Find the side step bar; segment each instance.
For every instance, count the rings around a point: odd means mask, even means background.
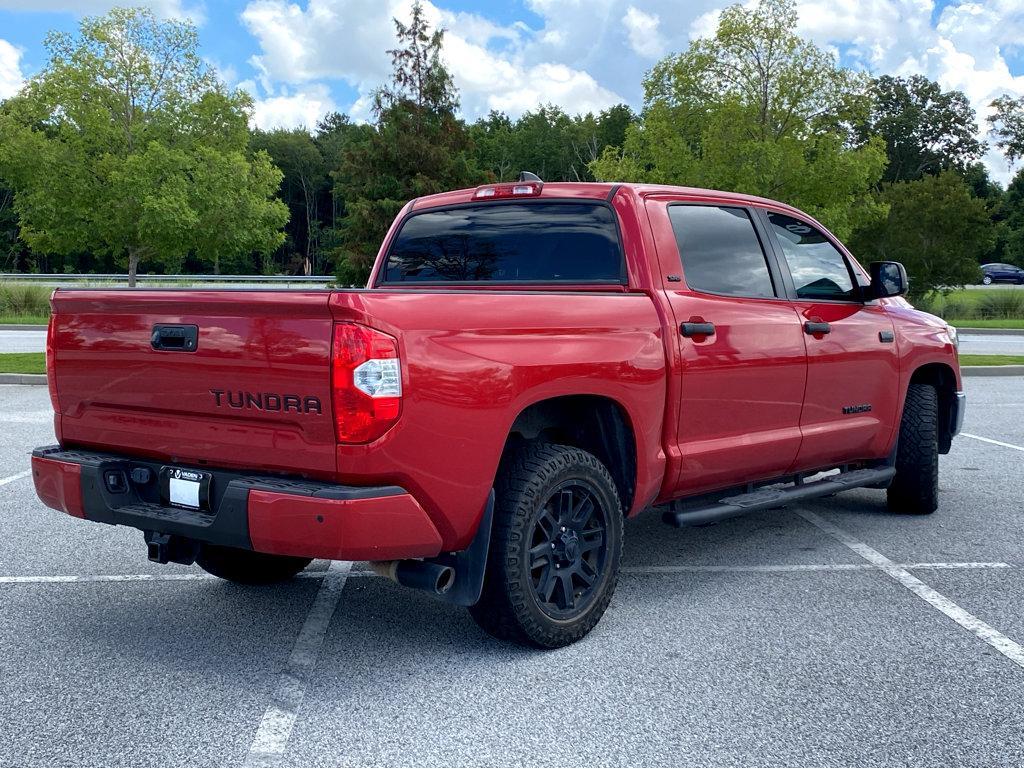
[[[841,472],[807,484],[798,479],[794,485],[782,488],[766,487],[747,493],[726,497],[707,504],[678,510],[675,505],[663,514],[664,522],[677,527],[701,525],[726,519],[752,512],[781,507],[792,503],[833,494],[850,489],[872,486],[877,487],[886,485],[895,474],[895,467],[884,466]]]

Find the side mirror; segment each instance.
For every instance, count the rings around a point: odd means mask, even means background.
[[[872,299],[905,295],[909,287],[909,280],[904,266],[898,262],[883,261],[869,263],[869,270],[871,281],[870,286],[867,292]]]

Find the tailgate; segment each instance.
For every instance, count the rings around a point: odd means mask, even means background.
[[[330,369],[332,324],[327,291],[119,290],[58,290],[53,297],[53,343],[59,412],[56,423],[61,443],[181,462],[288,472],[332,478],[336,470],[335,436],[331,408]],[[195,344],[186,341],[195,332]]]

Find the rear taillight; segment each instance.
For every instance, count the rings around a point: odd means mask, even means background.
[[[372,328],[353,323],[335,324],[333,340],[332,380],[333,402],[337,440],[341,443],[368,443],[380,437],[397,422],[401,407],[402,385],[397,340],[389,335]]]
[[[60,413],[57,391],[55,368],[55,318],[51,316],[47,331],[46,348],[45,358],[48,389],[52,406],[55,413]]]

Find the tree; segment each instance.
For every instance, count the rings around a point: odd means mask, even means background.
[[[755,7],[735,5],[725,9],[713,37],[694,40],[686,51],[661,59],[644,80],[645,102],[640,121],[629,126],[622,148],[607,148],[590,167],[598,179],[684,184],[759,194],[784,200],[815,215],[843,238],[856,226],[883,214],[869,194],[885,167],[884,143],[876,138],[856,147],[850,143],[851,126],[865,115],[871,102],[864,77],[838,66],[833,56],[795,34],[796,11],[791,0],[763,0]]]
[[[513,181],[522,170],[534,172],[547,181],[594,181],[589,165],[600,156],[606,146],[619,145],[624,141],[625,129],[635,118],[627,105],[616,105],[596,115],[591,114],[571,116],[555,105],[545,105],[534,111],[527,111],[514,123],[506,114],[493,111],[469,127],[479,164],[492,173],[498,181]]]
[[[1024,169],[1018,171],[1008,186],[998,211],[1002,250],[993,255],[991,261],[1008,262],[1024,267]]]
[[[975,112],[961,91],[943,91],[938,83],[918,74],[905,78],[885,75],[872,81],[870,89],[873,100],[872,107],[865,119],[857,123],[855,130],[860,141],[866,142],[876,135],[885,140],[888,164],[882,179],[887,182],[911,180],[952,169],[965,173],[980,157],[986,146],[977,139],[978,127]]]
[[[68,254],[85,249],[112,257],[127,268],[132,287],[140,263],[176,268],[192,250],[218,268],[221,258],[241,249],[274,247],[283,237],[278,231],[287,219],[287,208],[271,197],[280,177],[265,154],[248,155],[248,118],[252,103],[245,94],[227,91],[198,57],[196,28],[184,21],[158,21],[149,10],[116,8],[104,16],[83,19],[77,36],[52,32],[45,42],[50,55],[46,67],[9,103],[0,118],[0,174],[12,183],[23,238],[34,251]],[[215,196],[210,180],[221,172],[244,187]],[[246,202],[235,212],[222,211],[231,200]],[[214,222],[221,229],[216,233],[202,231]]]
[[[1013,98],[1005,94],[991,102],[990,106],[993,111],[989,116],[989,120],[992,126],[991,133],[996,140],[996,145],[1012,164],[1024,155],[1024,97]]]
[[[290,222],[301,231],[293,233],[303,249],[303,275],[313,275],[317,268],[317,251],[320,228],[318,209],[321,195],[328,190],[330,183],[327,167],[319,147],[307,130],[300,128],[291,130],[280,129],[268,132],[255,132],[252,142],[254,148],[265,150],[283,174],[282,190],[284,201],[291,211]]]
[[[979,258],[992,247],[995,235],[994,228],[983,200],[973,196],[961,176],[949,170],[936,176],[929,175],[913,181],[895,183],[886,187],[881,195],[889,208],[887,218],[858,230],[851,241],[851,248],[863,261],[892,260],[904,263],[910,277],[910,298],[915,299],[935,291],[947,291],[980,280]]]
[[[458,96],[452,78],[441,62],[440,53],[443,43],[443,29],[431,31],[420,3],[415,2],[409,25],[394,19],[399,47],[390,51],[393,64],[392,79],[373,94],[377,129],[363,141],[353,142],[345,152],[341,165],[333,174],[335,195],[344,201],[346,214],[340,228],[339,279],[347,284],[366,280],[372,260],[393,218],[408,199],[487,181],[488,175],[479,169],[472,154],[472,142],[464,124],[457,118]]]

